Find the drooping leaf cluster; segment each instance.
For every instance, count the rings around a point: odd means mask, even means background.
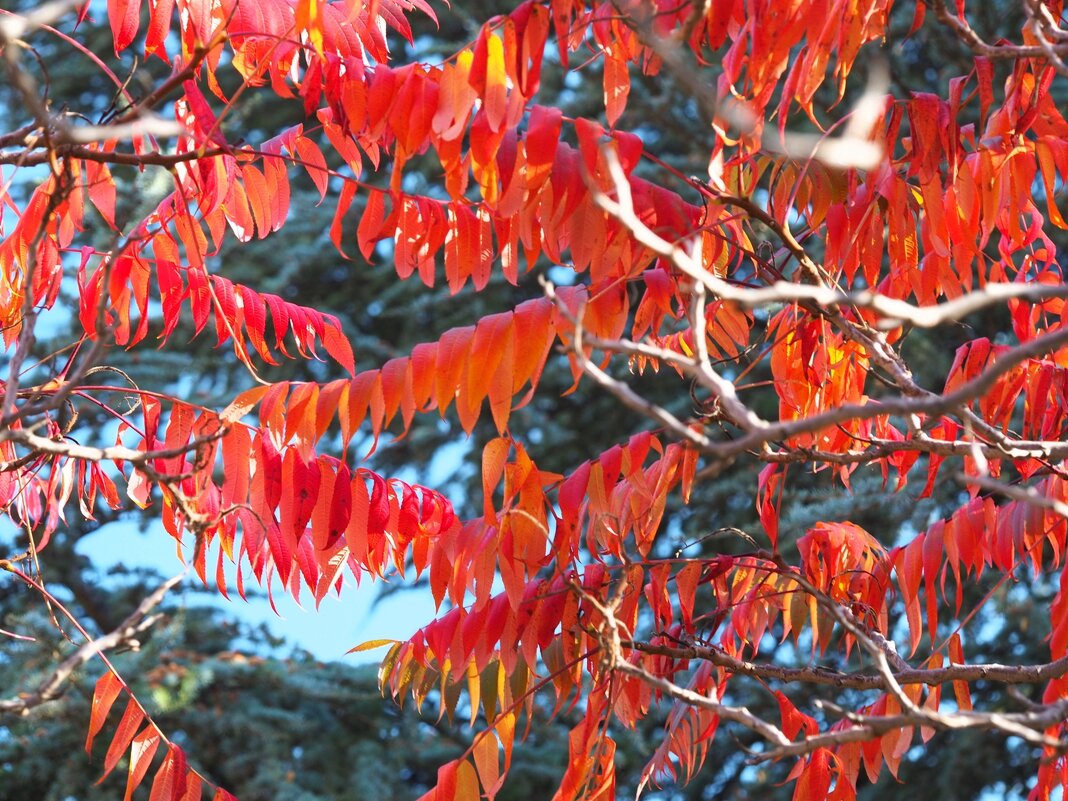
[[[1066,124],[1054,100],[1060,8],[1032,11],[1021,45],[989,44],[960,16],[933,2],[934,20],[979,53],[944,92],[892,97],[866,91],[841,136],[794,131],[795,107],[818,123],[820,92],[843,98],[855,59],[888,33],[890,3],[658,5],[529,1],[487,22],[443,64],[391,60],[389,36],[417,44],[406,14],[435,14],[424,2],[249,4],[187,0],[153,5],[143,29],[139,4],[115,0],[107,5],[116,53],[136,42],[172,66],[171,78],[106,121],[118,131],[173,91],[180,133],[166,152],[146,132],[81,139],[72,120],[30,108],[46,138],[12,138],[19,166],[49,169],[0,246],[5,289],[0,308],[11,368],[4,405],[2,501],[42,551],[70,505],[162,504],[162,521],[201,574],[227,593],[225,562],[265,585],[320,599],[344,579],[424,572],[442,615],[386,652],[382,687],[455,713],[461,698],[484,724],[465,753],[441,766],[433,797],[494,797],[507,778],[514,743],[541,690],[558,709],[578,710],[557,798],[594,797],[615,792],[614,726],[634,727],[673,701],[641,785],[692,774],[707,758],[716,729],[730,724],[761,743],[756,759],[787,762],[795,798],[850,797],[940,730],[966,727],[1019,736],[1043,752],[1032,794],[1042,798],[1062,782],[1063,586],[1048,600],[1049,662],[1027,666],[972,665],[962,636],[998,587],[1030,569],[1035,586],[1058,586],[1064,547],[1062,290],[1052,229],[1065,226],[1055,201],[1066,170]],[[338,317],[216,272],[224,243],[267,239],[289,224],[293,166],[336,203],[328,236],[339,251],[392,259],[398,277],[481,292],[496,274],[514,285],[543,258],[569,274],[565,285],[447,332],[373,369],[359,369]],[[119,423],[113,445],[80,445],[59,410],[110,392],[87,381],[104,342],[135,349],[152,333],[169,349],[184,318],[197,336],[209,325],[253,377],[285,356],[329,355],[349,378],[275,382],[244,391],[223,411],[136,387],[136,412],[103,406]],[[418,415],[452,409],[465,432],[488,419],[497,435],[481,442],[481,516],[459,516],[445,494],[350,463],[349,444],[407,430]],[[655,423],[655,430],[623,431],[602,454],[549,472],[513,420],[538,393],[554,348],[563,350],[578,392],[597,384]],[[817,521],[782,537],[790,465],[807,466],[845,488],[870,465],[888,488],[931,496],[953,465],[961,472],[967,498],[915,528],[871,533],[851,519]],[[93,692],[92,738],[121,698],[126,712],[109,739],[112,766],[131,748],[132,788],[151,775],[152,797],[199,797],[201,776],[110,667]],[[624,130],[632,77],[650,81],[669,71],[702,112],[709,181],[678,173],[639,135]],[[671,554],[668,511],[736,463],[755,465],[748,488],[759,523],[723,553]],[[76,279],[80,342],[73,358],[35,386],[19,391],[19,366],[32,342],[34,315],[57,304],[65,274]],[[537,102],[549,47],[564,69],[580,54],[600,62],[604,124]],[[1004,321],[965,339],[941,376],[911,369],[907,335],[998,306]],[[243,94],[261,90],[300,102],[307,119],[254,145],[237,142],[223,124]],[[141,220],[117,223],[113,166],[166,167],[174,186]],[[1027,712],[972,708],[972,683],[1037,686]],[[770,683],[849,689],[842,703],[797,705]],[[779,714],[763,718],[735,701],[734,686],[754,677]],[[81,244],[88,207],[115,229],[109,246]],[[412,191],[414,161],[441,170],[436,191]],[[644,387],[674,377],[674,402],[656,402]],[[747,393],[750,373],[773,385],[773,401]],[[793,644],[800,657],[783,667],[771,639]],[[358,225],[346,224],[355,197],[362,197]],[[812,663],[831,653],[837,666],[830,673]]]

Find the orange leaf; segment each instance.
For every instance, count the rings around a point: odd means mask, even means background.
[[[626,60],[614,53],[605,52],[603,80],[604,86],[604,97],[607,123],[613,128],[625,108],[630,89],[630,81]]]
[[[488,393],[509,341],[513,315],[509,313],[486,316],[478,322],[471,344],[470,351],[465,360],[465,381],[461,384],[456,400],[457,412],[464,430],[470,433],[477,422],[482,402]],[[511,374],[505,378],[507,385],[511,386]]]
[[[101,783],[114,768],[131,743],[144,717],[144,713],[139,704],[131,696],[123,716],[119,723],[105,758],[104,771],[97,783]]]
[[[202,797],[202,779],[195,771],[189,770],[186,777],[185,790],[177,801],[201,801]]]
[[[298,0],[294,9],[295,25],[297,32],[305,31],[308,35],[308,39],[321,59],[324,57],[324,47],[322,14],[323,10],[320,6],[321,0]]]
[[[482,466],[484,505],[483,514],[487,520],[493,520],[497,517],[493,504],[493,495],[504,473],[505,465],[511,446],[511,440],[500,436],[487,443],[483,451]]]
[[[468,761],[464,760],[459,763],[456,773],[455,786],[455,797],[456,801],[479,801],[480,797],[478,780],[475,769]]]
[[[498,752],[499,748],[497,739],[492,730],[482,733],[476,741],[473,747],[473,756],[479,779],[485,791],[487,798],[492,799],[499,785],[500,772]]]
[[[331,240],[338,251],[343,257],[348,258],[341,244],[343,231],[342,222],[352,203],[357,186],[354,181],[346,181],[342,187],[330,229]]]
[[[251,412],[271,387],[261,385],[242,392],[220,414],[218,419],[225,424],[232,424],[238,422],[245,416]]]
[[[687,630],[692,630],[693,611],[696,595],[696,590],[703,568],[700,562],[695,561],[687,563],[675,576],[679,607],[683,622]]]
[[[831,774],[829,763],[830,751],[825,748],[819,748],[808,759],[803,770],[796,783],[793,797],[793,801],[824,801],[830,788]]]
[[[371,190],[368,195],[364,212],[358,227],[357,238],[360,251],[366,260],[370,261],[376,242],[385,235],[385,214],[384,193],[377,190]]]
[[[969,685],[966,681],[953,681],[953,687],[959,709],[966,712],[972,710],[972,704]],[[949,657],[951,664],[958,665],[966,664],[963,652],[960,634],[954,632],[949,641]]]
[[[154,724],[150,723],[131,743],[128,780],[124,801],[131,801],[134,792],[144,778],[159,745],[161,736],[159,731]]]

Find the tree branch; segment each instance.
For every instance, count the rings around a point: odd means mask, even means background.
[[[0,713],[25,714],[31,709],[58,698],[62,695],[69,680],[75,671],[100,653],[134,642],[137,636],[158,622],[161,616],[149,614],[163,599],[167,592],[179,583],[186,576],[184,572],[167,580],[143,600],[131,614],[114,630],[100,637],[88,640],[53,669],[52,673],[31,692],[7,699],[0,699]],[[0,569],[8,569],[3,560],[0,560]]]

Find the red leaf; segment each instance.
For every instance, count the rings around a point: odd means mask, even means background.
[[[92,700],[90,722],[85,747],[87,753],[91,753],[92,746],[94,739],[103,726],[109,712],[116,699],[124,687],[118,677],[109,669],[97,680]]]
[[[324,325],[320,337],[321,342],[329,355],[352,376],[355,372],[354,356],[350,342],[343,332],[339,321],[334,317],[327,315],[322,315]]]
[[[145,45],[145,56],[156,54],[163,60],[167,62],[166,45],[166,39],[171,29],[174,0],[149,0],[149,22]]]
[[[177,801],[185,795],[187,766],[185,755],[177,746],[170,744],[164,760],[154,778],[149,801]]]
[[[384,193],[377,190],[371,190],[368,195],[364,212],[358,227],[357,238],[360,251],[364,258],[369,261],[374,250],[375,243],[385,235],[384,224],[386,220],[385,213]]]
[[[360,470],[363,475],[370,478],[372,483],[372,492],[368,509],[367,526],[367,532],[375,534],[382,534],[390,518],[390,507],[386,481],[380,476],[370,471]]]
[[[219,127],[218,121],[206,99],[195,82],[187,79],[183,84],[185,99],[192,117],[193,131],[201,146],[209,143],[226,148],[227,143]]]
[[[830,757],[830,751],[825,748],[819,748],[808,759],[803,770],[796,783],[792,801],[822,801],[826,798],[830,787],[831,775],[829,763]]]
[[[341,464],[338,468],[333,487],[333,492],[330,504],[330,513],[328,527],[328,535],[325,545],[326,551],[333,548],[347,527],[351,516],[352,508],[352,497],[351,474],[347,465]]]
[[[789,740],[794,740],[798,733],[803,729],[807,735],[811,735],[818,731],[818,724],[813,718],[800,712],[792,702],[781,691],[774,691],[779,704],[782,721],[782,730]]]
[[[526,158],[527,163],[525,176],[530,192],[536,192],[548,178],[556,157],[562,123],[562,113],[560,109],[534,106],[531,111],[525,140]]]
[[[348,258],[341,244],[343,231],[342,222],[352,203],[357,187],[355,181],[346,181],[342,187],[333,219],[331,225],[330,232],[331,240],[338,251],[343,257]]]
[[[607,123],[613,128],[625,108],[630,89],[630,80],[626,60],[617,54],[605,52],[603,79],[604,87],[604,97]]]
[[[126,48],[131,44],[137,33],[140,20],[141,0],[108,0],[108,17],[112,32],[116,55]]]

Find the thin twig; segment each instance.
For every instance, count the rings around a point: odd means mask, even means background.
[[[53,670],[33,691],[7,699],[0,699],[0,713],[26,714],[29,710],[60,697],[73,673],[98,654],[135,641],[136,637],[158,622],[161,616],[149,614],[163,599],[167,592],[183,580],[187,572],[183,572],[167,580],[142,600],[135,610],[114,630],[100,637],[89,639],[61,662]],[[6,569],[4,561],[0,559],[0,569]]]

